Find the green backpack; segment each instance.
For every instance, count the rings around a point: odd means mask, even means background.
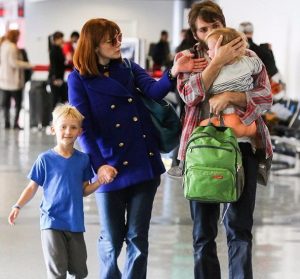
[[[184,168],[184,174],[183,181],[185,198],[205,202],[212,202],[219,203],[234,202],[238,200],[241,195],[244,185],[244,172],[242,164],[241,152],[239,148],[237,140],[231,128],[222,126],[215,126],[211,123],[206,126],[202,126],[195,128],[187,144]]]

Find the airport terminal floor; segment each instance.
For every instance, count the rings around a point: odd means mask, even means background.
[[[38,154],[54,145],[54,138],[43,131],[31,130],[25,120],[25,129],[21,131],[3,129],[4,123],[0,123],[0,182],[0,279],[41,279],[46,278],[40,241],[39,220],[39,205],[42,191],[39,191],[32,201],[22,209],[17,224],[12,227],[7,222],[7,217],[12,206],[27,183],[27,174]],[[299,278],[300,224],[300,177],[293,177],[272,176],[268,187],[258,186],[255,214],[255,224],[253,230],[253,266],[255,279],[294,279]],[[193,279],[193,272],[192,237],[191,239],[192,225],[189,213],[188,202],[184,199],[182,191],[181,180],[170,178],[166,174],[162,176],[162,182],[156,195],[149,237],[150,243],[148,274],[147,279]],[[98,279],[98,269],[96,245],[99,231],[98,216],[94,196],[85,197],[86,232],[85,236],[88,252],[88,259],[89,279]],[[228,278],[227,263],[227,250],[224,229],[220,223],[217,242],[222,272],[222,278]],[[163,158],[167,168],[170,164],[169,157]],[[120,260],[120,267],[124,260],[124,248]]]

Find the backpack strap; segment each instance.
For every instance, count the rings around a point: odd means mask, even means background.
[[[220,126],[221,127],[225,127],[225,123],[224,121],[222,111],[219,116]],[[211,118],[215,117],[214,116],[214,115],[211,111],[209,115],[208,125],[213,125],[211,121]]]

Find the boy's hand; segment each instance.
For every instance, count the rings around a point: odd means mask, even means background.
[[[105,182],[103,178],[98,177],[98,182],[101,186],[101,184],[105,184]]]
[[[9,215],[8,220],[8,221],[10,225],[14,225],[15,224],[15,220],[17,219],[20,209],[16,208],[13,208]]]
[[[117,174],[118,173],[116,169],[113,167],[109,165],[104,165],[99,168],[97,173],[99,182],[102,184],[112,183],[111,182],[113,181]]]

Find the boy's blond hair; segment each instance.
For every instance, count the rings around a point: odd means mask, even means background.
[[[244,33],[240,32],[233,28],[228,28],[220,28],[214,29],[210,32],[208,34],[205,39],[206,44],[208,40],[211,37],[217,37],[217,38],[221,35],[223,36],[222,43],[221,41],[221,46],[225,45],[226,44],[239,37],[241,37],[245,44],[245,49],[248,45],[247,38]]]
[[[84,116],[73,106],[67,103],[65,104],[60,104],[56,106],[52,113],[53,120],[53,124],[55,124],[60,117],[70,117],[78,120],[80,123],[81,124],[84,119]]]

